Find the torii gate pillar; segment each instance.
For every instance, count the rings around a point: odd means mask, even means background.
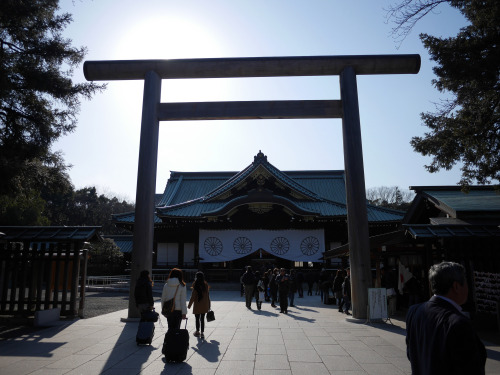
[[[342,123],[345,172],[346,176],[346,199],[348,210],[347,220],[348,224],[348,235],[350,255],[351,279],[352,313],[353,317],[366,317],[368,301],[367,289],[372,287],[371,272],[369,238],[363,159],[356,75],[352,67],[345,67],[340,76],[340,84],[343,113]]]

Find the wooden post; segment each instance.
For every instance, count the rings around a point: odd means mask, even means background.
[[[149,71],[145,75],[141,129],[136,197],[135,218],[134,228],[130,286],[128,318],[138,318],[140,314],[136,306],[134,295],[135,285],[141,271],[146,270],[152,273],[152,259],[154,228],[154,212],[155,206],[154,201],[156,185],[157,160],[159,129],[159,123],[157,109],[161,96],[161,78],[153,71]]]
[[[340,75],[341,98],[343,105],[343,140],[346,181],[346,191],[348,234],[350,257],[351,279],[352,314],[355,319],[367,319],[368,289],[371,285],[369,238],[364,173],[359,111],[357,90],[356,75],[353,67],[346,66]]]

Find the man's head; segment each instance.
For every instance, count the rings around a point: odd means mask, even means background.
[[[468,292],[465,270],[463,266],[454,262],[441,262],[443,263],[436,264],[431,267],[429,271],[429,281],[432,293],[438,295],[444,296],[451,299],[460,305],[464,304],[467,300]]]

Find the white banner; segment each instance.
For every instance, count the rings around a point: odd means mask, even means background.
[[[207,230],[199,229],[199,254],[202,259],[200,262],[218,262],[229,261],[244,257],[260,249],[262,249],[275,256],[293,261],[312,262],[321,261],[322,254],[325,250],[324,235],[324,229],[308,230]]]

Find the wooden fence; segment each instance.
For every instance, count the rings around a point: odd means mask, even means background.
[[[0,244],[0,314],[19,315],[28,316],[33,315],[35,311],[45,310],[55,308],[60,308],[62,316],[76,316],[83,310],[85,287],[80,287],[85,285],[88,250],[75,250],[75,243],[56,243],[47,245],[43,243],[39,245],[26,242],[9,242]]]

